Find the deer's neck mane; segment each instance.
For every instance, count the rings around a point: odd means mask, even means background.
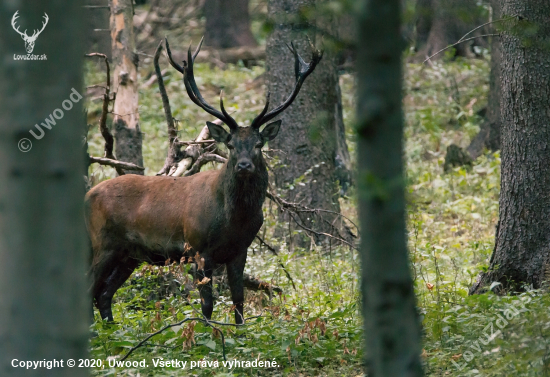
[[[227,218],[234,219],[245,217],[249,217],[261,210],[265,198],[268,185],[268,175],[265,163],[262,158],[260,165],[256,167],[256,172],[248,176],[242,177],[237,176],[234,172],[234,167],[228,162],[222,168],[220,173],[221,185],[220,190],[222,190],[224,199],[224,208]]]

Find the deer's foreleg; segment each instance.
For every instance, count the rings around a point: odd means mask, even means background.
[[[228,279],[232,300],[235,307],[235,324],[244,324],[244,297],[243,274],[247,255],[246,250],[242,253],[234,260],[226,264]]]

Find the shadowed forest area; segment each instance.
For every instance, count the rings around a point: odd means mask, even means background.
[[[5,375],[108,376],[546,376],[550,370],[549,262],[550,116],[550,3],[544,0],[88,0],[84,6],[53,1],[43,9],[34,3],[0,5],[0,51],[7,51],[0,91],[0,287],[0,352]],[[20,360],[56,359],[83,360],[79,369],[18,368]],[[36,28],[44,24],[32,49],[19,30]],[[47,54],[45,61],[29,61],[31,54]],[[60,21],[61,10],[73,19]]]

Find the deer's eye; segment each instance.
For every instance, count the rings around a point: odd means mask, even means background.
[[[227,144],[227,148],[230,150],[233,150],[234,148],[235,147],[231,144]]]
[[[263,147],[263,143],[259,142],[255,145],[255,148],[262,148]]]

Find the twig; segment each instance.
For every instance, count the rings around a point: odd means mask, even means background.
[[[490,36],[497,36],[501,35],[497,33],[495,34],[487,34],[473,37],[466,39],[465,38],[472,33],[485,26],[496,23],[510,20],[515,18],[512,15],[511,17],[503,18],[496,20],[487,22],[474,28],[461,37],[457,42],[442,49],[426,59],[423,63],[425,63],[435,56],[444,51],[459,44],[476,38]]]
[[[294,212],[324,212],[333,214],[343,218],[347,220],[359,231],[358,225],[353,222],[350,218],[342,214],[335,211],[314,208],[310,208],[301,204],[297,203],[292,203],[285,200],[279,196],[268,191],[266,195],[269,199],[273,201],[278,205],[286,209],[290,208],[294,210]]]
[[[473,37],[461,40],[442,49],[438,51],[424,60],[423,63],[425,63],[430,60],[437,55],[442,52],[461,43],[469,41],[478,38],[492,36],[499,36],[501,35],[497,33],[493,33],[491,34],[487,34]]]
[[[320,236],[324,236],[336,239],[337,240],[348,245],[349,246],[354,249],[357,249],[354,245],[347,241],[339,237],[337,237],[328,233],[322,232],[318,232],[312,229],[307,227],[296,220],[296,219],[292,214],[292,212],[288,211],[289,215],[294,221],[298,226],[307,231],[315,234]]]
[[[514,17],[509,17],[507,18],[503,18],[496,20],[487,22],[473,29],[464,35],[458,42],[462,42],[468,35],[485,26],[496,23],[509,20],[512,19],[514,19]]]
[[[111,166],[112,167],[116,168],[118,173],[118,169],[133,170],[138,170],[142,171],[146,169],[145,168],[132,163],[126,162],[121,161],[113,159],[96,157],[91,156],[89,157],[90,161],[90,165],[92,163],[97,163],[101,165]]]
[[[271,251],[274,255],[278,256],[277,252],[273,247],[266,243],[264,239],[258,235],[256,235],[256,237],[261,243],[261,244],[265,245],[267,249]],[[279,260],[279,264],[285,273],[287,277],[291,283],[295,291],[297,290],[294,282],[291,276],[282,263]]]

